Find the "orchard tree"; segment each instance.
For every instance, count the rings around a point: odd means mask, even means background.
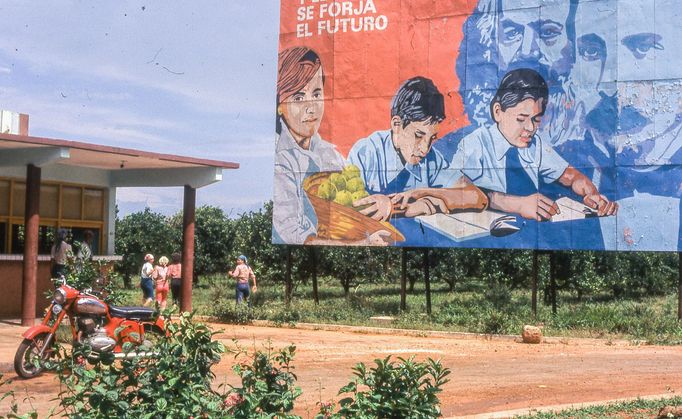
[[[283,281],[286,262],[286,246],[272,245],[272,201],[268,201],[261,210],[244,213],[234,222],[235,234],[232,251],[232,260],[242,254],[246,255],[256,275],[265,279],[278,280]]]
[[[326,270],[338,279],[344,291],[344,295],[348,297],[350,289],[362,283],[374,283],[382,277],[382,264],[381,258],[376,257],[378,252],[384,251],[387,249],[375,249],[364,247],[349,246],[347,247],[330,247],[324,249],[324,263]]]
[[[195,240],[194,273],[195,283],[199,275],[207,274],[220,273],[227,271],[229,264],[233,262],[231,255],[233,251],[235,235],[235,226],[236,221],[230,220],[221,208],[214,206],[200,206],[195,213]],[[183,213],[179,212],[171,218],[170,223],[174,230],[179,232],[179,239],[181,243]]]
[[[181,245],[177,240],[178,235],[164,215],[151,211],[148,207],[143,211],[130,214],[121,219],[116,219],[115,248],[116,254],[122,255],[123,259],[119,264],[122,275],[123,274],[126,287],[131,287],[131,278],[139,277],[141,267],[144,261],[144,254],[153,253],[157,261],[162,254],[168,256]]]

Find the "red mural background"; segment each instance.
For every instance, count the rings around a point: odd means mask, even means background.
[[[310,0],[281,0],[280,50],[296,46],[306,46],[313,49],[320,55],[325,75],[325,112],[320,131],[321,138],[334,144],[345,157],[354,143],[376,131],[389,129],[391,99],[403,81],[415,76],[422,76],[432,79],[445,98],[447,119],[441,125],[441,135],[468,124],[458,91],[459,83],[455,71],[455,62],[463,35],[462,25],[475,6],[476,0],[379,0],[369,1],[377,11],[354,16],[356,20],[365,17],[373,19],[383,14],[388,22],[385,29],[356,32],[318,33],[318,22],[330,20],[334,26],[334,18],[327,14],[320,19],[320,8],[328,10],[332,3],[345,4],[359,11],[371,5],[365,0],[344,1]],[[304,8],[315,11],[311,19],[302,19]],[[300,36],[303,24],[307,24],[309,36]],[[336,15],[336,19],[353,17]]]

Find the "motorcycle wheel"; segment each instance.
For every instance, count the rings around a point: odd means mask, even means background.
[[[28,379],[38,376],[44,371],[44,362],[52,356],[53,352],[51,348],[46,350],[43,354],[42,359],[39,359],[39,354],[49,333],[42,333],[31,339],[24,339],[18,348],[14,358],[14,367],[15,371],[21,378]]]

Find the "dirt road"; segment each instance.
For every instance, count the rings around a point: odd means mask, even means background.
[[[244,346],[261,346],[270,338],[275,349],[291,343],[298,347],[294,364],[304,395],[298,400],[296,413],[312,417],[318,401],[333,399],[339,388],[351,379],[351,367],[361,361],[368,363],[388,355],[440,358],[444,364],[452,370],[451,379],[441,395],[442,409],[445,416],[467,415],[523,408],[651,395],[678,393],[682,392],[682,347],[642,346],[593,340],[556,340],[538,345],[526,345],[512,340],[454,336],[413,336],[246,326],[213,325],[223,331],[217,336],[229,346],[234,337]],[[51,400],[59,390],[54,376],[45,375],[29,381],[15,381],[9,388],[15,389],[20,400],[29,393],[33,406],[43,413],[56,403]],[[0,323],[0,369],[7,378],[15,377],[11,363],[23,328]],[[230,368],[233,358],[226,355],[215,370],[219,382],[236,382]],[[5,412],[7,403],[3,402],[0,412]]]

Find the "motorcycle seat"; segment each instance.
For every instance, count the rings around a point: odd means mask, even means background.
[[[151,320],[155,318],[158,312],[155,309],[143,307],[123,307],[109,306],[109,314],[114,317],[129,319],[140,320]]]

